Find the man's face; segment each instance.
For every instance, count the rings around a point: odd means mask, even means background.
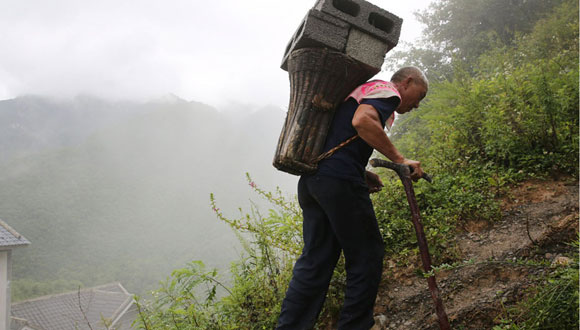
[[[399,92],[401,95],[401,102],[396,111],[397,113],[401,114],[409,112],[415,108],[418,108],[421,100],[426,96],[427,92],[427,88],[422,82],[415,80],[411,78],[408,78],[400,84],[399,88]]]

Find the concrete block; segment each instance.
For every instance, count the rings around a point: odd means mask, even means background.
[[[287,71],[287,63],[288,57],[293,50],[312,47],[326,48],[344,53],[349,33],[349,24],[328,14],[315,10],[311,9],[301,23],[288,44],[283,57],[281,68]]]
[[[368,33],[374,37],[387,43],[390,50],[397,45],[400,34],[402,19],[395,15],[368,2],[363,0],[318,0],[314,7],[317,10],[329,14],[346,22],[360,30]]]
[[[287,46],[282,61],[281,68],[287,71],[287,59],[294,50],[305,48],[325,48],[343,53],[367,65],[380,70],[386,53],[397,45],[400,34],[402,19],[387,11],[369,3],[364,0],[318,0],[303,20]]]
[[[384,41],[378,39],[371,35],[354,28],[352,28],[349,33],[345,50],[345,54],[363,63],[380,70],[384,60],[385,55],[390,49],[389,45]]]

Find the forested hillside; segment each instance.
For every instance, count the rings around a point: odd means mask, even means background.
[[[425,170],[435,177],[433,184],[418,182],[415,188],[431,252],[438,270],[470,266],[459,239],[471,224],[524,224],[526,219],[505,220],[501,200],[508,200],[520,183],[533,178],[548,187],[549,180],[559,180],[578,187],[578,29],[578,2],[574,0],[529,1],[477,0],[469,4],[459,0],[439,0],[419,14],[424,27],[424,39],[417,43],[401,47],[388,58],[387,65],[417,65],[425,70],[430,81],[429,93],[422,107],[396,120],[391,136],[396,146],[409,158],[420,160]],[[179,270],[157,291],[155,300],[141,301],[141,327],[149,329],[270,329],[274,327],[290,274],[291,267],[300,250],[300,212],[295,202],[262,190],[258,182],[254,189],[273,204],[270,214],[250,212],[239,219],[219,210],[219,198],[214,207],[219,217],[240,232],[251,234],[251,239],[245,242],[246,256],[232,267],[233,283],[224,287],[217,273],[197,262]],[[577,235],[578,209],[572,205],[569,210],[574,232],[565,234],[567,241],[558,243],[571,262],[555,268],[547,264],[539,244],[529,254],[500,259],[478,260],[478,265],[497,263],[496,273],[513,265],[540,269],[526,286],[529,290],[517,293],[518,301],[507,301],[496,291],[489,301],[495,308],[485,308],[478,312],[457,312],[451,319],[454,327],[480,329],[485,318],[485,328],[504,329],[574,329],[578,327],[578,239]],[[375,207],[387,248],[386,262],[395,269],[409,267],[418,260],[415,234],[409,220],[411,216],[400,183],[391,173],[381,172],[386,187],[374,197]],[[344,269],[338,266],[318,325],[320,329],[331,329],[340,307],[345,279]],[[391,326],[388,322],[380,329],[435,328],[434,322],[415,324],[408,319]],[[426,315],[410,315],[421,320],[429,319],[433,310],[415,309],[420,303],[416,301],[408,308]],[[501,240],[528,239],[525,235],[503,235]],[[224,298],[215,297],[219,287],[224,291]],[[450,287],[460,290],[457,282],[448,282]],[[471,288],[470,297],[476,297],[480,292]],[[534,201],[519,200],[526,205]]]
[[[72,100],[62,100],[28,95],[13,99],[0,101],[0,163],[5,162],[11,159],[21,157],[47,149],[80,144],[87,137],[99,129],[123,120],[132,115],[144,110],[140,104],[132,102],[109,102],[90,96],[79,96]]]
[[[41,97],[27,97],[0,103],[3,126],[16,128],[8,141],[2,140],[2,145],[13,150],[0,164],[0,217],[32,242],[29,247],[15,250],[12,289],[15,300],[116,281],[120,281],[132,292],[142,294],[153,288],[173,270],[191,260],[204,259],[212,266],[227,269],[231,261],[237,259],[240,248],[231,228],[215,219],[210,206],[210,193],[215,193],[221,198],[223,210],[235,211],[238,205],[247,202],[250,188],[245,182],[245,173],[249,172],[263,182],[273,182],[292,191],[295,178],[278,172],[270,165],[284,114],[281,109],[266,107],[231,118],[229,114],[199,103],[176,99],[144,103],[113,103],[92,98],[91,104],[97,104],[99,109],[83,108],[84,102],[61,103]]]
[[[426,39],[435,46],[415,52],[413,48],[403,57],[406,62],[421,62],[424,51],[436,54],[439,60],[429,66],[431,83],[430,93],[420,110],[401,117],[392,136],[401,148],[434,165],[448,168],[472,162],[497,165],[509,170],[539,171],[545,173],[551,171],[577,174],[578,136],[578,52],[577,9],[572,2],[560,1],[529,1],[505,7],[502,1],[477,2],[482,6],[467,10],[457,1],[442,1],[420,16],[425,24]],[[446,12],[453,12],[455,19],[448,22],[440,17]],[[446,71],[453,74],[450,79],[441,79]],[[522,16],[536,19],[535,27]],[[501,12],[503,16],[495,15],[496,11]],[[491,16],[498,20],[490,22]]]

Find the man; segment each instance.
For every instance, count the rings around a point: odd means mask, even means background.
[[[301,177],[298,184],[298,199],[303,212],[303,230],[304,248],[294,267],[293,276],[281,308],[277,329],[303,330],[313,328],[323,305],[333,271],[342,251],[346,260],[347,283],[344,303],[338,323],[338,329],[370,329],[374,323],[373,310],[381,276],[384,251],[384,245],[368,192],[378,192],[383,185],[378,175],[364,170],[374,148],[394,162],[410,165],[413,169],[412,178],[417,181],[423,173],[418,161],[406,159],[390,141],[384,130],[385,123],[394,116],[394,111],[401,114],[416,109],[428,91],[428,82],[424,74],[416,67],[405,67],[395,73],[390,82],[374,81],[359,86],[338,108],[329,131],[324,150],[328,150],[355,135],[359,137],[320,162],[316,173]]]

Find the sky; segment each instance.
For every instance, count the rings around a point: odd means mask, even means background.
[[[148,101],[172,94],[188,101],[202,102],[220,108],[239,104],[272,105],[287,108],[289,94],[288,74],[280,68],[283,53],[288,42],[315,0],[216,0],[212,1],[188,0],[0,0],[0,100],[31,94],[65,98],[87,95],[111,99]],[[399,42],[411,42],[420,35],[421,27],[414,18],[413,11],[427,8],[431,0],[398,1],[388,0],[371,0],[370,2],[404,19]],[[388,79],[387,73],[383,73],[379,78]]]

